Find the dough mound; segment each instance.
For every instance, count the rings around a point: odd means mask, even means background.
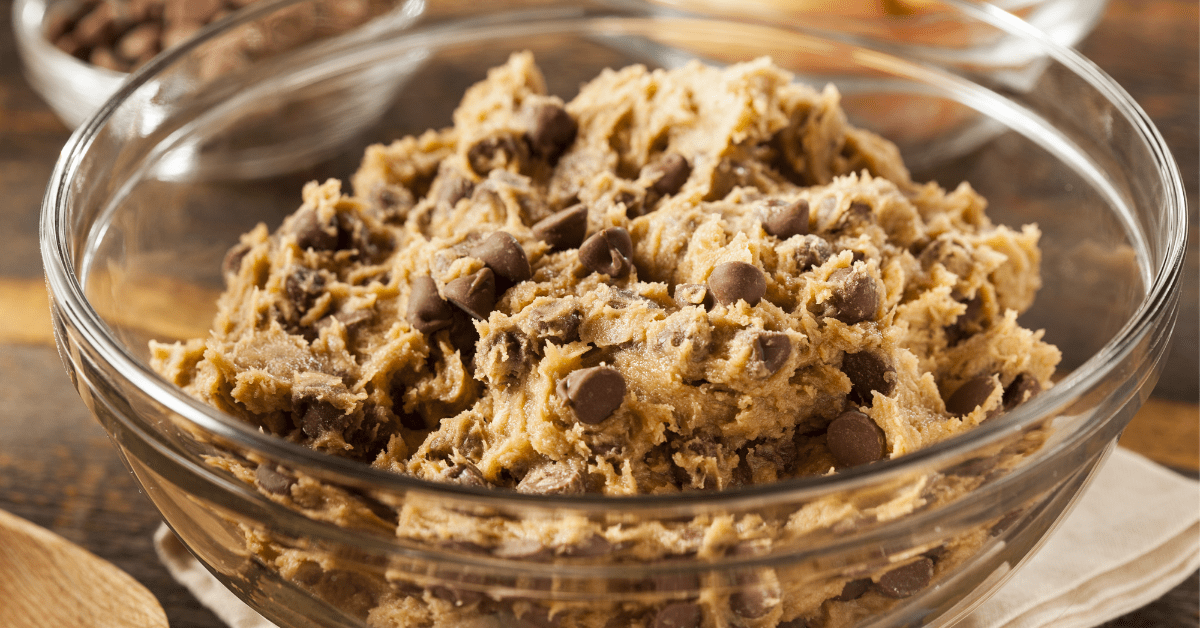
[[[694,63],[670,71],[633,67],[604,71],[568,103],[547,94],[531,54],[516,54],[465,93],[451,127],[368,148],[349,195],[337,180],[305,185],[302,206],[272,234],[263,225],[243,237],[226,258],[227,286],[210,338],[152,346],[156,368],[196,397],[282,438],[416,477],[541,493],[647,494],[720,489],[820,474],[910,452],[971,428],[1048,386],[1060,353],[1015,321],[1039,288],[1038,229],[993,225],[984,213],[986,202],[965,183],[952,191],[912,182],[892,143],[847,125],[835,88],[813,91],[764,59],[719,69]]]

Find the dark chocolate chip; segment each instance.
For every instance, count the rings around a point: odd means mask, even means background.
[[[967,416],[986,401],[997,387],[991,375],[980,375],[964,383],[951,395],[946,400],[946,410],[951,414],[959,416]],[[986,418],[990,418],[991,412]]]
[[[841,370],[851,379],[852,387],[849,398],[853,403],[861,405],[868,405],[872,403],[873,397],[872,393],[877,391],[883,395],[890,395],[895,389],[895,368],[881,356],[869,350],[857,353],[848,353],[844,355]]]
[[[315,400],[308,403],[301,420],[300,426],[304,433],[310,437],[315,438],[326,432],[344,430],[349,421],[349,417],[344,414],[342,410],[323,400]]]
[[[558,212],[538,222],[532,227],[533,235],[548,244],[555,251],[577,248],[583,243],[586,234],[588,223],[588,208],[584,204],[579,203]]]
[[[538,156],[545,159],[553,165],[574,141],[576,136],[578,125],[566,110],[554,103],[548,102],[537,106],[533,113],[533,125],[529,133],[529,143],[533,153]]]
[[[857,599],[866,593],[872,585],[872,581],[868,578],[863,578],[849,581],[845,584],[841,593],[833,599],[840,601],[852,601]]]
[[[691,166],[685,158],[677,153],[667,153],[659,162],[646,166],[651,174],[657,177],[650,186],[651,190],[661,196],[668,196],[676,193],[684,185],[691,173]]]
[[[467,157],[470,167],[477,175],[486,177],[492,169],[506,169],[511,165],[515,166],[519,171],[528,160],[529,148],[524,138],[507,135],[499,135],[481,139],[468,149]]]
[[[422,333],[428,334],[450,326],[453,320],[454,311],[450,303],[439,295],[435,281],[429,276],[419,276],[412,280],[406,319],[415,329]]]
[[[945,326],[945,332],[948,344],[953,346],[980,330],[981,326],[982,297],[978,295],[963,302],[966,307],[965,311],[956,318],[952,324]]]
[[[451,344],[459,351],[464,365],[471,369],[479,338],[479,333],[470,315],[456,308],[454,316],[448,332]]]
[[[933,574],[933,561],[927,557],[923,557],[913,562],[891,570],[882,575],[875,586],[880,593],[888,597],[898,599],[910,597],[926,587],[932,578]]]
[[[535,468],[525,475],[516,488],[517,492],[527,494],[558,495],[578,494],[584,492],[584,487],[582,475],[578,470],[568,464],[557,462],[551,462]]]
[[[573,371],[558,383],[558,392],[570,405],[581,422],[589,424],[598,424],[606,419],[621,406],[626,392],[626,383],[621,373],[614,368],[606,366],[600,366]]]
[[[654,628],[699,628],[702,620],[702,612],[700,606],[694,603],[673,603],[662,608],[655,617]]]
[[[584,267],[591,271],[608,275],[615,278],[625,277],[632,267],[632,241],[627,231],[621,227],[612,227],[597,233],[588,238],[579,248],[579,260]]]
[[[444,203],[452,207],[456,205],[458,201],[471,195],[474,188],[473,182],[452,169],[445,174],[439,176],[437,180],[437,189],[435,199],[438,204]]]
[[[874,279],[864,271],[860,272],[850,268],[841,268],[830,274],[829,281],[833,291],[830,303],[834,307],[833,317],[849,325],[864,321],[874,319],[879,305],[879,300]]]
[[[729,602],[731,610],[740,617],[751,619],[761,617],[768,613],[773,605],[774,600],[772,595],[761,586],[748,586],[731,594]]]
[[[693,573],[668,573],[656,575],[652,578],[656,591],[661,592],[696,592],[699,590],[701,583],[699,576]]]
[[[477,272],[454,280],[446,284],[444,292],[448,300],[475,318],[482,320],[487,319],[496,302],[495,285],[495,278],[492,270],[485,267]]]
[[[796,235],[806,235],[809,230],[809,204],[804,198],[795,201],[778,206],[768,208],[769,213],[763,219],[763,228],[767,233],[780,239],[785,240]]]
[[[504,279],[514,284],[527,280],[531,277],[531,268],[526,253],[517,240],[509,233],[502,231],[496,231],[470,250],[470,255],[481,260],[495,273],[496,277]]]
[[[1034,397],[1041,392],[1042,388],[1038,380],[1032,374],[1025,372],[1018,374],[1005,390],[1003,396],[1003,406],[1006,411],[1010,410]]]
[[[312,249],[318,251],[336,250],[338,242],[338,234],[335,226],[321,221],[316,210],[309,208],[297,212],[290,226],[292,232],[295,236],[297,246],[302,249]]]
[[[852,467],[880,460],[885,454],[886,441],[883,432],[871,418],[864,413],[853,410],[845,411],[830,424],[827,431],[827,445],[839,467]]]
[[[743,262],[724,262],[716,266],[708,278],[707,285],[717,302],[726,305],[733,304],[742,299],[752,306],[756,305],[761,299],[765,293],[766,284],[763,272],[754,265]]]
[[[271,464],[265,463],[258,465],[255,474],[255,480],[259,487],[270,493],[280,495],[286,495],[290,493],[291,487],[297,482],[295,478]]]
[[[368,198],[370,208],[380,220],[396,223],[404,221],[415,204],[415,200],[411,191],[403,186],[384,183],[375,184]]]
[[[484,477],[481,471],[474,465],[468,462],[458,463],[446,470],[444,475],[445,479],[451,482],[465,486],[486,487],[490,485]]]
[[[853,201],[849,206],[846,211],[842,213],[833,229],[838,232],[845,232],[855,229],[871,222],[873,217],[873,212],[871,206],[865,202],[857,201]]]
[[[325,278],[316,270],[302,266],[295,266],[285,279],[285,293],[300,313],[306,312],[324,292]]]
[[[250,244],[240,242],[228,250],[223,260],[222,265],[223,274],[228,277],[238,275],[240,271],[242,261],[246,255],[252,248]]]
[[[832,256],[833,252],[832,246],[824,238],[812,234],[804,235],[803,241],[794,254],[797,266],[800,271],[805,271],[823,264]]]
[[[753,350],[753,359],[763,364],[769,373],[774,374],[787,362],[792,350],[792,345],[786,333],[765,331],[757,334],[752,344]]]

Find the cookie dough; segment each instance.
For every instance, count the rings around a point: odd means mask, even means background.
[[[994,225],[985,214],[986,203],[966,182],[951,190],[912,181],[892,143],[846,123],[835,88],[813,91],[764,59],[719,69],[694,63],[672,70],[606,69],[567,103],[549,94],[530,54],[516,54],[465,93],[452,127],[369,147],[348,191],[336,179],[304,187],[301,206],[274,233],[262,225],[242,237],[224,261],[228,286],[210,337],[151,347],[156,369],[197,398],[281,438],[416,478],[528,493],[625,495],[712,491],[834,472],[911,452],[969,430],[1049,387],[1060,353],[1016,320],[1039,289],[1038,228]],[[864,516],[886,521],[933,499],[928,485],[866,509],[828,503],[777,527],[700,521],[701,537],[583,527],[577,522],[546,522],[543,529],[401,514],[400,536],[491,545],[523,539],[545,549],[594,539],[638,557],[729,550],[741,540],[783,538]],[[656,606],[629,626],[715,626],[730,612],[764,626],[795,626],[860,599],[897,599],[925,587],[940,556],[897,557],[904,564],[855,584],[842,577],[785,597],[776,582],[767,598],[690,602]],[[475,603],[418,593],[378,593],[367,606],[377,625],[455,625]],[[226,461],[224,466],[278,500],[296,502],[320,485],[267,468]],[[603,626],[611,608],[555,611],[553,626]],[[979,479],[965,476],[936,490],[969,491]],[[1035,434],[1009,454],[1037,447]]]

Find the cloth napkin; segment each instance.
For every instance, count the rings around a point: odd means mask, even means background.
[[[1123,448],[1116,448],[1073,509],[1039,551],[990,598],[957,624],[956,628],[1084,628],[1096,626],[1154,601],[1200,568],[1200,485]],[[158,556],[173,576],[231,628],[276,628],[223,587],[187,551],[164,525],[154,536]]]

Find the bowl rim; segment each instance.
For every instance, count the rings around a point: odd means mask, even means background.
[[[1055,386],[1011,411],[968,432],[905,455],[824,476],[797,478],[712,492],[689,492],[666,495],[607,496],[590,494],[563,496],[531,495],[431,481],[371,467],[364,463],[324,454],[262,432],[195,399],[157,374],[116,338],[90,304],[73,269],[66,215],[71,183],[89,146],[120,105],[145,83],[195,49],[226,31],[282,8],[310,0],[260,0],[201,30],[195,37],[144,65],[96,112],[74,131],[57,160],[43,201],[39,227],[40,245],[52,307],[69,321],[85,344],[140,392],[215,438],[225,439],[276,462],[348,486],[363,486],[385,491],[441,494],[481,504],[524,505],[586,511],[621,509],[626,512],[668,507],[738,508],[765,500],[796,500],[888,482],[992,443],[1064,408],[1104,379],[1156,324],[1177,295],[1186,243],[1186,194],[1176,164],[1157,129],[1129,94],[1092,62],[1014,16],[980,0],[940,0],[970,18],[1036,46],[1084,80],[1128,120],[1153,157],[1164,191],[1163,217],[1168,240],[1159,265],[1136,310],[1104,346]],[[622,2],[621,7],[636,5],[648,14],[711,17],[643,2]],[[54,331],[61,355],[65,347],[57,324]],[[865,45],[860,38],[848,37],[855,45]]]

